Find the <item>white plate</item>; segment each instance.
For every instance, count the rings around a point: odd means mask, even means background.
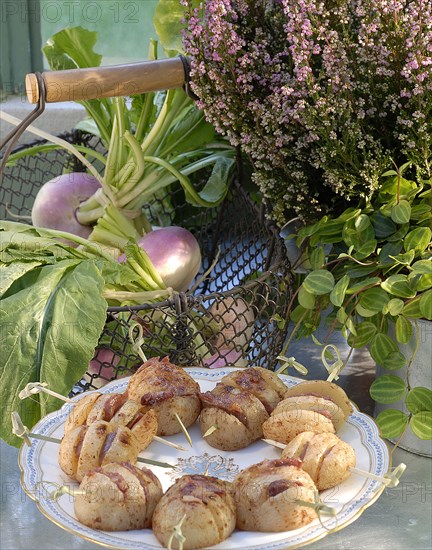
[[[96,531],[81,524],[74,518],[73,497],[64,494],[57,502],[47,497],[54,488],[45,482],[76,486],[59,468],[57,460],[58,444],[33,439],[32,447],[22,446],[19,456],[19,463],[22,471],[21,482],[24,489],[36,502],[39,509],[46,517],[67,531],[92,542],[114,548],[131,549],[152,549],[161,547],[151,530],[143,530],[116,532]],[[298,530],[279,533],[264,533],[235,531],[229,538],[214,548],[224,549],[271,549],[294,548],[313,542],[325,536],[330,532],[341,529],[359,517],[363,511],[377,499],[383,490],[383,484],[353,473],[348,480],[334,488],[321,493],[321,501],[337,510],[336,519],[327,517],[322,524],[317,520]],[[168,462],[176,466],[174,470],[150,466],[160,480],[165,491],[172,483],[174,478],[186,473],[204,473],[226,479],[232,479],[241,469],[267,458],[279,458],[280,450],[259,441],[244,449],[234,452],[225,452],[210,447],[201,437],[198,424],[189,429],[194,445],[184,453],[157,442],[152,443],[141,455],[151,459]],[[352,446],[356,453],[357,467],[382,477],[391,466],[387,444],[380,438],[377,426],[372,418],[360,412],[354,406],[354,411],[338,435]],[[61,438],[64,430],[64,422],[71,409],[71,404],[66,404],[62,409],[50,414],[39,422],[31,431],[44,435]],[[211,390],[217,381],[234,369],[205,370],[191,368],[187,370],[200,385],[202,391]],[[102,392],[121,392],[125,390],[128,382],[127,378],[110,383],[102,388]],[[172,441],[188,446],[182,433],[168,438]],[[280,378],[290,387],[301,380],[286,376]]]

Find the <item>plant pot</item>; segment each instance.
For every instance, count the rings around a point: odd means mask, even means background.
[[[280,236],[284,239],[287,257],[290,264],[294,273],[307,273],[307,269],[300,265],[296,265],[300,262],[303,251],[299,248],[294,237],[289,238],[296,233],[302,226],[301,222],[298,218],[294,218],[289,221],[281,228],[280,232]]]
[[[392,375],[399,376],[403,381],[408,380],[411,388],[420,387],[425,387],[432,390],[432,367],[431,363],[432,341],[432,321],[418,319],[417,323],[419,334],[419,346],[416,354],[410,366],[397,370],[391,372]],[[408,426],[398,445],[400,447],[406,450],[422,456],[432,457],[432,440],[422,440],[416,436],[409,425]],[[376,403],[374,412],[375,416],[387,409],[394,409],[399,410],[409,415],[405,402],[405,398],[401,400],[392,404],[382,404]],[[399,345],[400,351],[409,359],[415,350],[416,344],[415,326],[413,334],[407,345]],[[390,371],[378,365],[376,367],[376,376],[390,374]],[[396,340],[394,327],[389,327],[389,336]],[[388,439],[394,443],[398,442],[398,438],[394,439],[390,438]]]

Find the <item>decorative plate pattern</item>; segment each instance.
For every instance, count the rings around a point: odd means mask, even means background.
[[[74,516],[73,497],[66,495],[55,501],[47,497],[53,489],[52,484],[78,486],[76,482],[71,481],[59,468],[57,460],[58,444],[37,440],[33,440],[32,447],[22,446],[19,456],[19,464],[22,471],[21,482],[26,493],[35,500],[39,509],[46,517],[65,530],[89,541],[113,548],[149,550],[161,547],[151,530],[119,532],[109,532],[93,530],[79,523]],[[383,489],[383,484],[353,473],[344,483],[321,493],[321,501],[337,510],[336,518],[326,519],[321,523],[317,520],[302,528],[293,531],[278,533],[264,533],[235,531],[228,539],[217,546],[221,550],[235,549],[252,550],[297,548],[322,538],[330,532],[341,529],[358,518],[365,509],[377,500]],[[176,478],[185,473],[206,473],[231,481],[239,471],[266,458],[279,458],[280,450],[261,441],[256,442],[245,449],[233,452],[225,452],[210,447],[201,437],[199,426],[195,425],[189,429],[194,445],[184,453],[155,441],[140,455],[155,460],[171,463],[175,468],[169,470],[154,466],[150,467],[159,478],[165,491]],[[377,426],[372,418],[360,412],[354,406],[354,411],[338,434],[353,447],[356,453],[357,467],[382,477],[391,467],[387,444],[380,438]],[[64,431],[64,423],[73,405],[68,404],[43,419],[31,430],[36,433],[61,438]],[[187,370],[200,385],[202,391],[210,391],[220,379],[234,369],[202,370],[195,367]],[[127,378],[110,383],[99,391],[106,393],[125,391],[128,382]],[[170,440],[188,447],[183,434],[169,436]],[[292,377],[281,375],[281,379],[289,387],[301,381]]]

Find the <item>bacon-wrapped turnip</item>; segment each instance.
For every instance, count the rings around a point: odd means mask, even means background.
[[[302,470],[300,460],[287,458],[274,460],[266,460],[245,469],[234,479],[234,495],[237,513],[237,527],[242,530],[268,532],[278,532],[291,530],[305,526],[317,517],[315,511],[310,507],[303,505],[299,501],[314,503],[316,486],[308,473]]]
[[[221,542],[230,536],[234,529],[236,521],[235,506],[229,483],[213,477],[200,475],[187,475],[178,479],[168,490],[160,500],[153,515],[153,532],[161,544],[165,547],[178,548],[178,542],[173,540],[174,528],[181,524],[181,531],[185,539],[183,546],[184,550],[207,548]]]
[[[127,461],[133,463],[137,461],[138,454],[151,443],[156,431],[156,418],[152,410],[146,414],[153,418],[154,431],[148,430],[148,417],[144,417],[130,429],[124,426],[117,426],[102,420],[94,422],[89,425],[82,425],[68,431],[64,436],[59,446],[58,459],[62,471],[77,481],[81,481],[86,473],[110,462],[120,462]],[[143,423],[145,426],[142,430]]]
[[[313,432],[303,432],[294,438],[285,448],[282,453],[282,458],[298,458],[302,461],[301,468],[308,473],[317,485],[318,490],[323,490],[331,488],[346,480],[351,474],[351,468],[355,467],[356,459],[354,449],[347,443],[335,435],[330,433],[325,433],[317,434]]]
[[[160,481],[150,469],[137,467],[128,462],[120,463],[109,463],[86,474],[75,497],[74,508],[77,520],[91,528],[109,531],[120,531],[150,528],[154,510],[163,493]]]
[[[263,436],[262,427],[263,423],[269,416],[262,402],[251,393],[229,385],[218,383],[212,391],[206,392],[200,395],[203,406],[200,417],[200,428],[203,435],[207,433],[214,425],[216,429],[206,436],[206,442],[213,447],[227,451],[237,450],[245,447]]]
[[[198,419],[201,408],[201,403],[199,397],[200,388],[198,383],[183,369],[173,364],[166,358],[152,358],[145,362],[130,379],[127,390],[128,397],[146,408],[151,408],[156,412],[158,420],[158,435],[169,435],[180,433],[182,429],[178,417],[186,428],[190,426]]]
[[[221,380],[221,384],[229,385],[249,392],[259,399],[266,409],[269,414],[270,414],[283,397],[287,389],[286,385],[282,381],[274,372],[260,367],[250,367],[243,369],[239,369],[224,376]]]

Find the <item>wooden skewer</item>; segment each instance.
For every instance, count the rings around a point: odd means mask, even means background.
[[[370,472],[354,467],[348,467],[351,473],[360,475],[382,483],[390,488],[396,487],[399,483],[399,479],[406,469],[406,465],[404,463],[400,463],[393,471],[387,473],[383,476],[379,476]],[[282,443],[269,439],[263,439],[261,440],[267,443],[278,448],[284,449],[286,445]]]
[[[212,434],[213,433],[218,429],[218,426],[214,424],[215,425],[210,426],[207,431],[203,434],[203,438],[205,438]]]
[[[193,447],[193,443],[189,433],[188,432],[185,426],[177,413],[175,413],[175,416],[180,425],[181,429],[185,436],[190,446]]]
[[[38,393],[46,393],[57,398],[62,401],[76,405],[77,402],[49,389],[47,383],[34,382],[26,385],[24,389],[19,392],[18,397],[22,400],[27,398]],[[153,439],[163,444],[174,448],[181,451],[186,451],[187,449],[180,445],[170,441],[168,441],[158,436],[154,436]]]
[[[22,438],[27,445],[32,446],[31,438],[48,442],[57,444],[61,444],[61,439],[47,436],[40,434],[31,432],[23,423],[21,418],[18,412],[15,411],[11,413],[12,425],[12,433],[18,437]],[[151,459],[146,459],[141,457],[137,457],[137,462],[153,465],[165,468],[174,468],[174,466],[168,463],[156,461]]]
[[[36,382],[32,382],[27,384],[24,389],[19,392],[18,397],[22,400],[42,392],[48,394],[61,400],[68,403],[75,403],[72,399],[65,397],[62,395],[49,389],[47,383]]]
[[[283,449],[287,446],[285,444],[269,439],[262,438],[262,441],[266,442],[266,443],[279,448]]]

